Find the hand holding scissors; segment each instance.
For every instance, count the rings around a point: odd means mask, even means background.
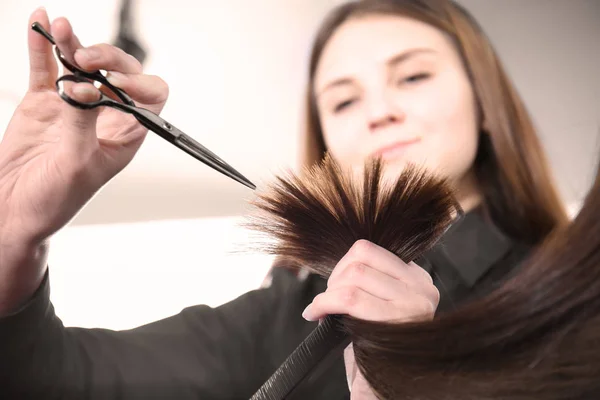
[[[144,74],[139,62],[121,50],[107,44],[98,44],[86,47],[79,42],[67,18],[57,18],[51,25],[46,11],[42,8],[34,11],[23,25],[23,30],[27,35],[29,87],[15,110],[0,140],[0,260],[0,315],[16,310],[27,301],[39,286],[46,270],[49,238],[70,222],[99,190],[119,173],[133,159],[149,130],[128,114],[110,107],[82,110],[65,102],[56,92],[56,81],[59,76],[59,67],[52,43],[30,27],[36,22],[52,35],[65,58],[86,71],[102,70],[121,73],[121,79],[116,81],[138,105],[158,115],[168,99],[168,86],[160,77]],[[76,83],[65,79],[65,89],[73,89],[76,100],[92,99],[78,91],[91,90],[94,95],[98,92],[90,83]],[[106,251],[102,243],[98,243],[98,251]]]
[[[32,25],[32,29],[40,34],[53,44],[55,52],[59,60],[66,69],[72,72],[72,75],[65,75],[56,80],[56,88],[61,98],[70,105],[82,109],[91,109],[102,106],[109,107],[131,114],[138,120],[140,124],[190,155],[207,165],[251,189],[255,189],[255,185],[244,176],[204,146],[156,114],[146,109],[136,106],[134,102],[125,91],[111,84],[99,70],[88,72],[74,65],[65,58],[58,48],[54,39],[37,20]],[[96,96],[89,101],[76,100],[73,96],[70,83],[94,83],[98,84]]]

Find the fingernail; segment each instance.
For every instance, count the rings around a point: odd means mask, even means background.
[[[311,304],[309,304],[304,310],[302,314],[302,317],[308,321],[315,321],[314,317],[311,314]]]
[[[92,61],[100,57],[100,52],[98,49],[92,48],[86,48],[82,49],[78,49],[75,51],[75,55],[79,54],[79,56],[88,61]]]
[[[106,76],[106,79],[113,85],[117,87],[124,85],[127,78],[124,74],[117,72],[108,72]]]

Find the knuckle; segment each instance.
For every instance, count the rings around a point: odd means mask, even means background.
[[[360,281],[364,276],[366,272],[367,266],[364,264],[360,262],[353,262],[353,263],[349,265],[347,271],[348,279],[351,281]]]
[[[104,44],[103,46],[107,49],[106,51],[116,58],[121,58],[126,57],[129,55],[124,50],[116,46],[108,44]]]
[[[389,313],[386,320],[399,322],[416,321],[423,321],[432,319],[434,317],[437,307],[429,300],[421,296],[415,296],[409,300],[405,299],[401,302],[397,301],[393,303],[393,309]]]
[[[106,43],[102,43],[90,47],[95,47],[102,52],[103,56],[111,63],[114,64],[121,63],[119,64],[130,63],[135,66],[136,68],[141,71],[142,67],[141,63],[137,59],[120,48]]]
[[[101,43],[89,46],[89,48],[94,49],[102,53],[105,57],[107,56],[112,58],[113,57],[117,54],[119,49],[117,47],[110,45],[106,43]]]
[[[432,303],[432,304],[436,309],[439,304],[441,296],[439,291],[436,287],[432,285],[430,288],[430,294],[429,298]]]
[[[371,242],[368,241],[364,239],[360,239],[354,243],[351,249],[353,255],[359,258],[364,256],[368,254],[369,253],[372,246]]]
[[[426,318],[429,318],[434,315],[437,307],[430,301],[428,299],[424,299],[424,300],[420,302],[420,306],[419,308],[420,312],[419,315]]]
[[[407,264],[409,270],[414,271],[415,276],[420,279],[421,279],[425,282],[432,284],[433,283],[433,279],[430,273],[428,272],[423,268],[417,264],[413,262]]]
[[[343,306],[349,309],[353,308],[356,304],[358,300],[359,292],[358,294],[358,289],[355,287],[347,287],[342,291],[341,296],[342,294],[341,301]]]
[[[419,276],[421,276],[424,281],[430,284],[433,284],[433,279],[430,273],[429,273],[424,269],[418,266],[416,266]]]
[[[143,67],[140,61],[135,57],[131,54],[124,52],[124,53],[129,60],[130,60],[133,65],[135,65],[138,70],[142,71],[143,69]]]

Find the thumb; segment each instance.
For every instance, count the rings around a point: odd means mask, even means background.
[[[349,390],[352,390],[353,383],[356,377],[357,369],[353,349],[352,343],[348,345],[344,351],[344,360],[347,382]]]
[[[52,51],[52,44],[40,34],[31,29],[31,25],[35,22],[41,24],[43,28],[49,31],[50,27],[49,19],[45,8],[39,8],[31,14],[29,20],[28,43],[30,69],[29,84],[29,89],[34,92],[43,90],[54,89],[55,82],[58,72],[58,67]]]

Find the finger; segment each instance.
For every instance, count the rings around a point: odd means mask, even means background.
[[[349,265],[342,273],[338,275],[336,280],[328,284],[328,290],[333,290],[340,287],[349,286],[354,286],[359,288],[374,296],[383,300],[392,300],[397,298],[400,293],[407,292],[412,290],[419,293],[427,291],[427,289],[420,288],[423,284],[414,282],[410,283],[392,277],[357,261]]]
[[[406,268],[407,264],[391,252],[373,243],[366,240],[358,240],[342,258],[338,263],[332,272],[329,279],[330,281],[336,279],[351,263],[358,262],[366,264],[388,275],[397,279],[401,279],[406,276]]]
[[[40,34],[31,29],[31,25],[36,21],[41,24],[44,29],[49,30],[50,24],[46,10],[43,8],[39,8],[30,15],[28,30],[28,44],[30,69],[29,80],[29,87],[30,91],[38,91],[54,89],[55,81],[57,79],[58,69],[56,61],[52,52],[52,44]]]
[[[386,301],[376,297],[359,288],[346,286],[324,292],[316,296],[313,301],[304,311],[302,316],[309,321],[315,321],[328,315],[339,314],[347,315],[363,320],[374,321],[403,322],[418,319],[427,319],[432,317],[436,308],[430,300],[417,293],[404,291],[398,294],[397,301]]]
[[[359,262],[354,262],[347,265],[334,281],[328,281],[328,290],[335,289],[339,287],[355,286],[378,298],[391,301],[399,299],[404,293],[414,293],[427,299],[436,308],[439,303],[440,297],[439,291],[433,283],[429,274],[415,263],[409,263],[406,267],[407,271],[399,278],[394,278],[371,267]]]
[[[100,91],[96,88],[90,83],[86,82],[63,82],[62,86],[65,92],[68,96],[81,103],[90,103],[98,101],[100,96]],[[74,106],[69,108],[75,108]]]
[[[121,49],[108,44],[99,44],[91,46],[77,49],[74,55],[75,59],[79,66],[89,71],[101,69],[108,71],[115,71],[128,74],[141,74],[143,70],[141,63],[136,59]]]
[[[66,147],[66,150],[78,153],[94,148],[92,144],[97,144],[97,139],[95,127],[97,121],[98,113],[97,109],[83,110],[73,106],[68,105],[62,109],[63,122],[65,125],[65,133],[63,142]],[[80,102],[90,102],[98,100],[99,90],[89,83],[72,83],[64,88],[67,95]]]
[[[107,75],[108,81],[113,85],[125,91],[137,102],[147,105],[163,105],[167,100],[169,93],[169,88],[166,82],[157,76],[138,74],[124,74],[117,72],[110,71]]]
[[[74,57],[75,51],[83,47],[75,34],[69,21],[63,17],[59,17],[53,21],[51,28],[51,32],[60,51],[68,62],[75,65],[78,65]]]
[[[388,320],[393,317],[392,308],[392,303],[378,298],[357,287],[341,287],[336,289],[327,291],[316,296],[313,301],[304,311],[302,316],[309,321],[315,321],[328,315],[337,314],[343,314],[365,320]],[[403,297],[409,298],[408,294]]]
[[[406,272],[412,275],[420,281],[428,283],[433,285],[433,280],[431,275],[424,269],[414,262],[412,261],[406,265]]]

